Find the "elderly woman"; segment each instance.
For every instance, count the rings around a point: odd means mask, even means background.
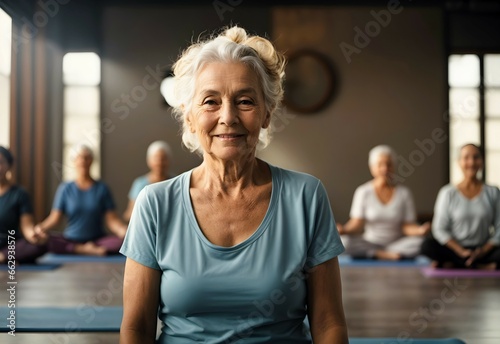
[[[32,207],[27,192],[22,188],[12,183],[8,176],[14,163],[14,158],[10,151],[4,147],[0,146],[0,263],[5,263],[10,260],[9,255],[17,262],[22,263],[32,263],[37,258],[46,252],[45,242],[47,241],[47,237],[44,233],[35,231]]]
[[[58,188],[50,214],[44,221],[37,225],[36,229],[45,233],[54,228],[60,223],[64,215],[69,222],[62,235],[52,235],[49,240],[49,250],[55,253],[95,255],[117,254],[126,232],[126,226],[120,219],[115,210],[115,205],[110,190],[103,182],[94,180],[90,174],[90,168],[93,161],[93,153],[89,146],[80,144],[73,147],[72,157],[76,171],[76,177],[74,181],[62,183]],[[114,234],[107,234],[104,227],[103,221]]]
[[[122,217],[127,221],[129,221],[136,200],[139,193],[146,185],[162,181],[172,177],[172,176],[169,172],[170,165],[172,158],[172,152],[170,147],[165,141],[155,141],[150,144],[147,150],[147,165],[150,170],[150,172],[135,179],[129,192],[128,196],[129,200],[127,208]]]
[[[416,213],[412,194],[407,187],[395,183],[394,174],[396,163],[396,154],[390,146],[380,145],[373,148],[369,154],[369,166],[373,179],[358,187],[354,193],[349,220],[345,225],[338,224],[337,227],[346,248],[346,253],[359,258],[372,258],[386,260],[396,260],[415,257],[419,252],[424,235],[430,231],[430,224],[426,223],[421,226],[415,223],[416,219]]]
[[[121,343],[155,343],[157,315],[163,324],[157,343],[233,343],[332,343],[348,343],[347,332],[342,303],[339,269],[337,256],[344,250],[335,226],[326,192],[320,181],[312,176],[278,168],[256,158],[256,148],[265,146],[269,137],[269,129],[283,95],[284,59],[267,40],[258,36],[250,36],[241,28],[231,27],[212,40],[195,43],[184,52],[174,66],[177,93],[180,104],[176,110],[183,127],[183,142],[189,149],[200,153],[204,159],[199,166],[172,179],[145,187],[138,197],[121,252],[127,256],[124,280],[124,313],[121,330]],[[307,314],[311,330],[303,322]]]
[[[460,150],[458,162],[464,177],[462,181],[456,185],[448,184],[439,191],[435,205],[432,227],[433,238],[427,239],[422,246],[422,253],[433,260],[434,266],[441,267],[496,269],[500,269],[500,191],[497,187],[484,184],[478,177],[478,173],[483,167],[483,160],[480,148],[473,144],[466,144]]]

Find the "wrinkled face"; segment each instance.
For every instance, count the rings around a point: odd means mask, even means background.
[[[6,177],[7,173],[10,169],[11,167],[8,162],[6,158],[1,154],[0,155],[0,179],[2,179]]]
[[[92,157],[91,153],[86,150],[83,150],[77,154],[74,160],[74,164],[77,171],[85,172],[89,172],[93,161],[93,157]]]
[[[394,175],[394,170],[395,168],[391,156],[386,154],[380,154],[376,162],[370,166],[370,171],[372,175],[375,179],[382,178],[387,180],[391,180]]]
[[[460,152],[459,161],[459,165],[465,177],[475,177],[479,170],[483,169],[483,160],[480,151],[476,147],[468,145],[462,148]]]
[[[163,173],[168,171],[170,163],[168,156],[162,149],[159,149],[155,151],[155,152],[148,156],[147,163],[148,166],[151,171],[157,173]]]
[[[232,63],[212,62],[203,67],[196,78],[195,93],[191,110],[187,117],[187,121],[191,132],[196,133],[205,154],[223,160],[233,160],[245,157],[249,158],[254,156],[261,128],[268,128],[270,117],[265,108],[264,96],[259,78],[252,68],[243,63]]]

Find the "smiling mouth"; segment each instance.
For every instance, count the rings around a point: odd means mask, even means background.
[[[223,139],[234,139],[239,138],[245,136],[242,134],[223,134],[219,135],[214,135],[217,137]]]

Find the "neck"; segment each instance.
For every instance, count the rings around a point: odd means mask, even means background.
[[[460,184],[464,187],[475,187],[482,184],[482,181],[477,178],[476,176],[471,176],[473,177],[465,177]]]
[[[79,184],[87,183],[93,181],[92,177],[91,177],[89,172],[82,172],[77,175],[75,179],[75,182]]]
[[[394,185],[391,181],[386,178],[374,178],[373,182],[374,186],[378,188],[382,188],[393,187]]]
[[[204,188],[217,190],[222,193],[231,194],[236,193],[249,186],[260,184],[260,180],[264,173],[262,169],[263,163],[255,157],[253,158],[241,161],[226,161],[205,156],[203,163],[199,167],[197,172],[198,176],[199,185]]]

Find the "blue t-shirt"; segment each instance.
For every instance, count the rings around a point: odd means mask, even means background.
[[[95,240],[106,235],[105,229],[103,223],[106,212],[115,209],[115,205],[109,188],[102,181],[97,181],[87,190],[82,190],[78,188],[75,182],[67,182],[60,185],[56,193],[54,201],[53,208],[61,211],[67,216],[68,224],[63,234],[66,239],[83,242]]]
[[[160,294],[159,317],[164,324],[158,343],[174,344],[199,342],[210,343],[299,343],[311,343],[309,331],[305,325],[307,287],[304,273],[310,268],[338,256],[344,249],[338,234],[326,192],[320,181],[312,176],[270,166],[272,174],[272,192],[269,207],[262,222],[256,231],[245,241],[232,247],[223,247],[212,244],[203,234],[197,223],[189,193],[191,170],[173,179],[148,186],[140,193],[135,206],[121,253],[143,265],[162,271]]]
[[[32,214],[33,212],[29,197],[27,193],[23,188],[14,185],[10,187],[7,192],[0,196],[0,247],[7,245],[8,231],[11,230],[16,230],[15,238],[22,237],[20,230],[20,217],[24,214]]]

